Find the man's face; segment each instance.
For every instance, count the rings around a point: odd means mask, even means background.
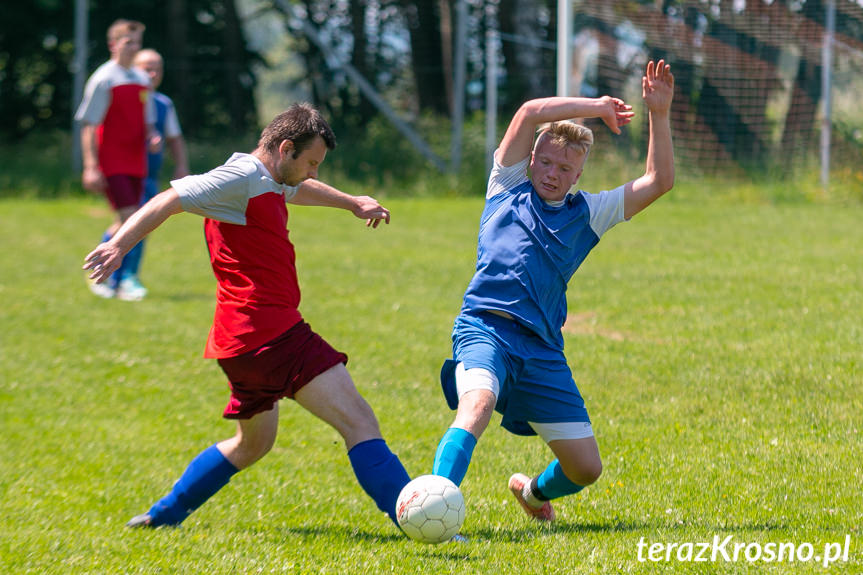
[[[530,166],[532,184],[540,197],[546,201],[559,201],[565,198],[566,194],[577,182],[582,172],[585,158],[583,154],[571,148],[553,143],[549,134],[542,134],[539,138],[533,151]]]
[[[109,47],[113,57],[124,65],[131,65],[134,59],[135,54],[142,48],[143,31],[128,31],[114,38],[111,42]]]
[[[280,149],[280,158],[277,169],[280,183],[291,186],[295,186],[307,179],[316,179],[319,165],[325,160],[327,149],[324,139],[318,136],[312,142],[297,158],[293,158],[294,148],[284,141]]]
[[[146,73],[150,79],[151,89],[157,90],[163,79],[163,62],[161,58],[155,54],[147,51],[138,53],[135,58],[134,65]]]

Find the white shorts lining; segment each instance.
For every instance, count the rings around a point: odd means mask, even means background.
[[[549,423],[527,422],[546,443],[556,440],[578,439],[582,439],[595,436],[590,422],[561,422]]]

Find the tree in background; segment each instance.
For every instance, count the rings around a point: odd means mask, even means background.
[[[0,112],[0,138],[7,141],[18,140],[36,127],[63,128],[68,127],[71,115],[71,97],[72,83],[68,71],[74,51],[72,39],[72,2],[52,1],[41,1],[4,3],[0,20]]]
[[[261,61],[258,55],[248,50],[235,0],[90,0],[88,73],[109,57],[104,36],[108,27],[118,17],[140,20],[146,25],[145,46],[155,48],[164,55],[166,64],[163,89],[174,97],[185,131],[192,136],[242,133],[257,126],[254,92],[255,84],[254,66]],[[67,0],[37,0],[29,2],[13,2],[4,4],[0,27],[0,123],[0,138],[16,141],[35,129],[68,129],[76,102],[72,102],[72,66],[74,55],[74,2]]]
[[[289,52],[271,56],[295,62],[283,98],[297,97],[290,86],[302,85],[302,95],[324,110],[342,140],[390,145],[401,158],[399,136],[343,69],[348,63],[395,112],[409,123],[436,122],[428,137],[445,150],[448,130],[440,129],[452,115],[455,39],[456,0],[110,0],[90,0],[89,72],[108,56],[103,33],[116,17],[134,18],[146,24],[145,44],[162,52],[166,61],[165,91],[173,96],[187,133],[192,138],[254,132],[258,127],[255,101],[256,71],[267,64],[249,45],[262,22],[283,21]],[[573,88],[588,95],[621,94],[639,83],[640,69],[647,55],[673,63],[678,87],[673,110],[680,159],[704,169],[721,168],[731,162],[757,164],[775,153],[784,158],[807,152],[817,143],[818,115],[822,98],[820,52],[824,34],[825,0],[785,0],[749,2],[686,0],[574,0],[576,46]],[[17,140],[36,128],[69,129],[72,108],[73,6],[71,0],[33,0],[5,4],[0,32],[0,139]],[[528,98],[555,93],[557,0],[464,0],[468,13],[466,46],[469,111],[482,109],[485,84],[485,31],[500,32],[498,103],[504,115]],[[863,63],[863,10],[857,0],[837,0],[836,67],[843,67],[845,92],[856,93]],[[320,36],[330,56],[307,39],[292,10]],[[859,116],[854,110],[845,133],[853,140]],[[369,174],[384,162],[379,154],[367,161]]]

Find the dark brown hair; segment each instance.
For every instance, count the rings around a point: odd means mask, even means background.
[[[295,103],[287,110],[277,115],[263,131],[257,146],[271,153],[275,153],[284,140],[290,140],[294,146],[294,158],[298,157],[310,144],[317,135],[321,137],[329,150],[335,149],[336,143],[335,136],[331,128],[319,111],[307,103]]]

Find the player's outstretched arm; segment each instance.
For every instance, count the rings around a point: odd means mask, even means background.
[[[300,184],[295,195],[288,202],[297,205],[332,207],[344,209],[352,212],[356,217],[366,220],[366,225],[375,228],[383,221],[388,224],[390,220],[390,212],[376,200],[368,196],[353,196],[345,193],[329,185],[314,179],[307,179]]]
[[[621,99],[604,96],[599,98],[565,97],[553,97],[530,100],[521,105],[511,121],[499,147],[497,160],[503,166],[510,166],[522,160],[529,155],[532,149],[536,128],[542,124],[576,118],[601,118],[614,133],[619,134],[621,127],[630,122],[634,114],[631,110],[631,106],[625,104]]]
[[[93,270],[89,278],[99,283],[109,278],[111,274],[119,268],[125,255],[142,239],[166,220],[170,216],[183,211],[178,194],[172,187],[149,201],[129,218],[109,241],[101,244],[85,258],[85,262],[82,269],[87,270]]]
[[[644,175],[625,186],[624,214],[627,219],[635,215],[673,187],[675,172],[670,123],[670,110],[674,92],[674,78],[669,66],[661,59],[656,65],[652,60],[647,65],[646,72],[642,79],[643,98],[649,112],[649,136],[646,166]]]

